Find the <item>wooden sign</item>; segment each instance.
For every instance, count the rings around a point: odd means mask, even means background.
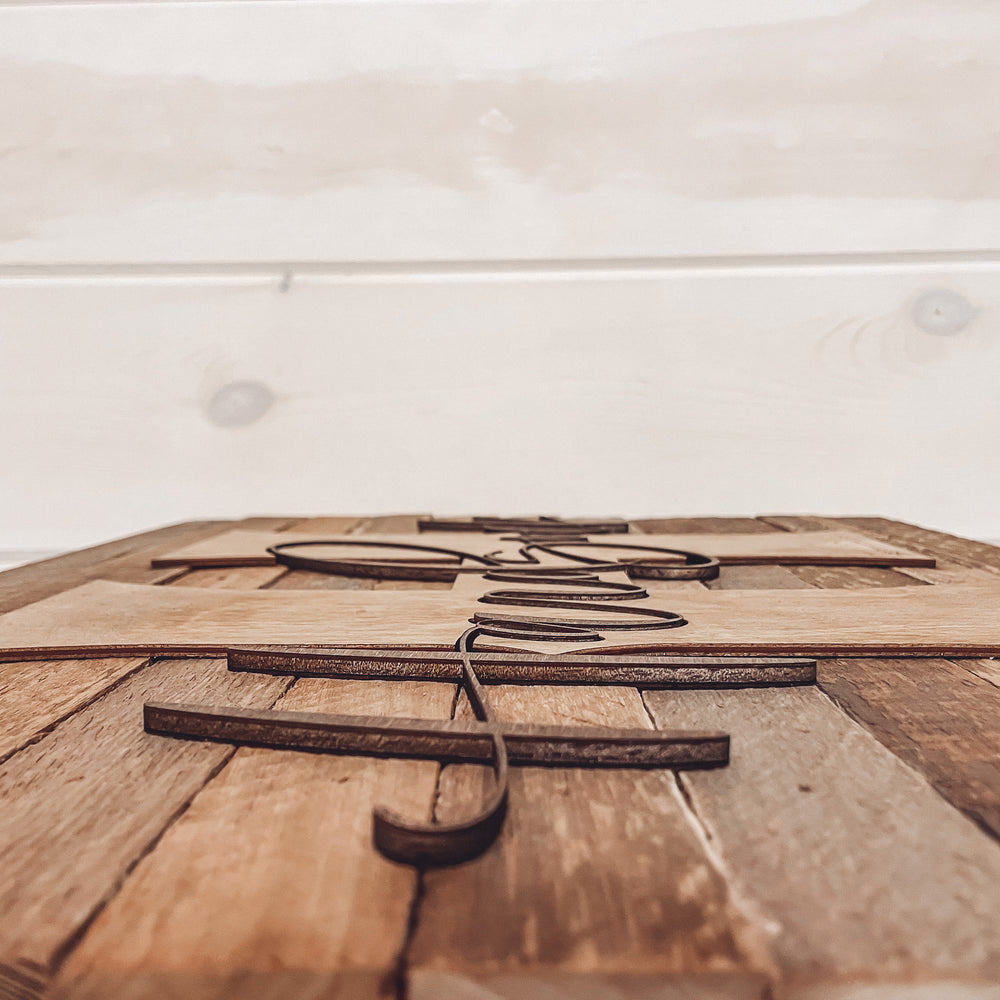
[[[1000,680],[994,629],[1000,574],[999,550],[893,522],[858,519],[838,526],[938,557],[937,569],[724,566],[710,586],[578,568],[566,582],[485,579],[474,572],[431,583],[331,575],[279,565],[217,569],[150,569],[151,559],[237,525],[199,522],[0,574],[0,647],[35,655],[57,643],[55,656],[0,663],[0,995],[57,998],[287,996],[413,997],[646,996],[722,997],[991,994],[1000,968],[1000,723]],[[416,826],[480,832],[424,843],[425,857],[450,860],[500,836],[474,861],[440,870],[413,871],[373,850],[371,830],[400,858],[420,857]],[[773,518],[674,520],[664,531],[805,533],[831,521]],[[864,654],[823,658],[812,686],[809,657],[783,657],[737,645],[739,634],[757,641],[831,641]],[[239,527],[348,533],[349,522],[314,524],[283,517]],[[578,632],[529,642],[484,631],[523,632],[533,617]],[[517,591],[526,600],[579,602],[592,589],[590,609],[482,601],[490,592]],[[945,638],[987,655],[925,655]],[[741,653],[705,653],[684,635],[710,637]],[[478,718],[465,676],[468,661],[489,715]],[[373,825],[372,810],[383,803],[406,818],[398,824]],[[441,530],[459,550],[488,531]],[[417,519],[367,522],[413,536]],[[615,531],[587,538],[638,542],[638,533]],[[503,820],[501,754],[508,766],[507,819]],[[114,656],[128,642],[157,655]],[[601,631],[602,621],[658,627]],[[892,656],[870,655],[880,639],[894,643]],[[389,614],[393,602],[424,620]],[[158,655],[174,643],[187,658]],[[652,569],[692,568],[662,559]]]
[[[754,565],[758,564],[934,567],[934,558],[848,531],[815,531],[799,533],[786,532],[743,534],[643,534],[587,535],[591,548],[610,560],[627,555],[630,550],[620,546],[641,545],[703,553],[726,565]],[[338,535],[235,530],[174,550],[152,560],[153,567],[189,566],[195,567],[275,565],[275,557],[268,551],[273,545],[315,541],[324,537],[337,544],[339,556],[360,560],[391,556],[398,560],[438,563],[443,566],[462,564],[462,556],[402,548],[382,553],[373,548],[371,542],[432,547],[479,556],[492,556],[508,562],[523,562],[523,540],[508,533],[453,532],[439,531],[418,534]],[[568,553],[581,551],[569,538],[547,539]],[[321,550],[316,554],[331,555]]]

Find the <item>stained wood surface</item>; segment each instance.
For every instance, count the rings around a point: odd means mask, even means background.
[[[501,996],[571,996],[572,974],[585,972],[598,978],[621,974],[620,997],[642,996],[643,976],[657,972],[660,985],[677,982],[678,997],[709,995],[730,998],[763,996],[758,934],[728,892],[726,883],[690,819],[671,772],[584,771],[525,768],[511,774],[509,815],[497,843],[481,858],[456,868],[426,873],[409,960],[413,970],[413,997],[428,1000],[440,996],[479,997],[487,982]],[[530,722],[649,727],[649,718],[635,690],[500,686],[489,689],[497,717]],[[482,795],[483,769],[450,765],[442,774],[435,816],[442,821],[456,818]],[[698,993],[704,976],[718,993]]]
[[[51,728],[0,766],[0,997],[38,998],[56,976],[55,995],[67,998],[249,997],[394,996],[422,1000],[664,998],[690,1000],[994,1000],[998,962],[996,725],[1000,710],[1000,675],[990,659],[842,659],[820,662],[820,690],[645,693],[645,707],[634,690],[490,688],[501,714],[522,721],[647,725],[647,707],[661,728],[727,728],[734,736],[730,769],[681,776],[604,772],[604,780],[580,771],[518,770],[510,823],[496,848],[473,863],[419,878],[385,863],[367,846],[373,801],[421,813],[435,802],[442,818],[477,801],[482,769],[449,766],[435,789],[434,776],[379,776],[378,767],[420,762],[340,760],[313,755],[165,741],[174,756],[150,758],[134,733],[146,685],[152,698],[263,705],[263,692],[242,689],[217,661],[163,661],[139,669],[80,707],[58,705],[54,686]],[[798,600],[826,597],[885,599],[898,572],[921,594],[994,578],[960,542],[906,527],[914,548],[943,557],[937,569],[726,567],[707,599]],[[420,714],[421,685],[299,680],[280,707]],[[178,581],[182,590],[206,597],[214,587],[264,586],[285,597],[318,575],[262,568],[193,571]],[[381,600],[378,591],[338,591],[357,582],[321,576],[324,589],[300,592],[302,599]],[[698,584],[658,584],[650,590],[671,603],[699,598]],[[448,717],[453,688],[430,684],[434,715]],[[400,598],[466,599],[459,588]]]
[[[372,998],[394,992],[395,962],[405,943],[417,876],[412,869],[386,861],[371,846],[371,809],[384,804],[413,819],[429,819],[439,770],[434,762],[373,759],[242,748],[177,821],[94,923],[62,971],[58,995],[101,1000],[110,997],[157,1000],[166,995],[195,1000],[223,997],[263,998]],[[274,707],[282,710],[445,718],[451,714],[455,686],[446,684],[300,680]],[[197,880],[177,876],[186,870]],[[160,738],[165,747],[178,742]]]
[[[146,653],[222,654],[228,646],[260,644],[297,645],[452,645],[476,613],[488,610],[510,611],[505,605],[483,605],[470,595],[428,591],[407,592],[332,590],[310,592],[206,590],[179,586],[161,588],[101,581],[85,585],[0,618],[0,656],[16,659],[83,655],[130,655]],[[628,607],[664,609],[684,615],[688,625],[656,631],[609,633],[606,643],[572,643],[576,649],[645,649],[712,653],[873,656],[897,653],[984,656],[1000,652],[1000,587],[918,585],[913,587],[782,591],[729,590],[713,591],[678,590],[666,606],[663,592]],[[598,623],[636,620],[622,614],[593,615]],[[554,618],[572,620],[579,612],[545,608]],[[534,648],[558,651],[569,644],[533,643]],[[484,591],[496,587],[484,580]]]
[[[612,538],[591,537],[601,548],[579,548],[569,544],[559,545],[561,551],[609,561],[641,557],[643,552],[627,548],[632,544],[694,551],[717,558],[726,564],[934,566],[933,557],[868,538],[855,532],[827,530],[800,534],[790,532],[697,534],[646,533]],[[252,532],[238,530],[226,532],[153,558],[154,567],[191,566],[268,566],[276,561],[266,550],[273,545],[324,539],[345,543],[353,536],[316,531]],[[455,550],[516,560],[523,543],[504,541],[505,535],[424,532],[412,535],[394,533],[372,536],[374,540]],[[400,561],[453,561],[453,557],[408,550],[357,548],[341,544],[327,549],[313,545],[305,554],[326,558],[389,559]],[[543,561],[551,561],[542,553],[535,553]],[[616,541],[626,548],[615,548]]]
[[[975,836],[974,828],[932,791],[932,786],[978,821],[992,802],[993,720],[1000,703],[948,671],[962,671],[946,661],[820,660],[820,686],[866,725],[868,735],[815,690],[740,692],[736,699],[718,698],[711,692],[645,692],[644,699],[659,726],[688,725],[703,717],[724,718],[733,733],[734,761],[717,782],[708,774],[678,776],[723,862],[733,874],[735,892],[772,930],[771,949],[787,994],[798,1000],[916,999],[925,995],[919,986],[806,985],[858,974],[881,981],[931,977],[994,980],[1000,937],[994,929],[996,896],[979,888],[990,884],[998,862],[997,841]],[[873,588],[884,583],[868,569],[795,569],[783,585],[802,587],[802,576],[815,574],[812,585]],[[941,982],[927,988],[929,997],[988,996],[993,986]],[[888,747],[873,752],[872,735]],[[783,754],[790,755],[787,768],[777,764]],[[976,742],[976,730],[982,730],[986,744]],[[772,575],[763,585],[780,585]]]
[[[879,660],[876,670],[870,661],[833,659],[820,662],[819,685],[847,714],[867,728],[882,744],[921,773],[953,805],[996,836],[1000,836],[1000,746],[995,719],[1000,715],[1000,677],[993,660]],[[930,583],[975,582],[986,587],[996,572],[983,559],[997,562],[995,550],[978,543],[883,519],[855,519],[868,531],[880,538],[903,539],[923,549],[947,554],[935,570],[906,570],[906,574],[920,573]],[[841,577],[837,586],[879,586],[868,569],[837,569]],[[816,519],[767,518],[793,530],[808,530],[816,524]],[[824,570],[794,569],[798,577],[810,573],[818,585],[831,585]],[[823,519],[826,526],[842,523],[840,519]]]
[[[0,981],[41,985],[78,932],[115,891],[131,867],[153,846],[165,827],[234,752],[227,746],[164,740],[144,734],[141,723],[142,702],[192,696],[244,706],[268,707],[290,682],[284,678],[230,674],[219,660],[160,661],[123,682],[110,692],[56,727],[50,734],[11,757],[0,769],[0,842],[4,863],[0,868]]]
[[[770,949],[788,986],[861,975],[887,980],[962,974],[992,982],[1000,973],[1000,896],[992,890],[1000,877],[1000,846],[952,808],[918,773],[914,772],[814,688],[733,692],[649,692],[643,697],[658,726],[704,725],[708,719],[732,732],[733,746],[731,766],[718,772],[683,775],[679,778],[731,877],[734,891],[771,929]]]
[[[417,886],[414,871],[385,861],[370,846],[371,809],[383,803],[419,820],[430,816],[439,768],[431,762],[370,759],[244,749],[208,785],[96,921],[60,975],[54,995],[77,998],[184,996],[185,1000],[226,997],[307,999],[319,995],[351,999],[394,995]],[[450,718],[456,690],[453,684],[299,680],[277,704],[276,709],[437,718]],[[191,867],[199,873],[196,890],[176,873]],[[294,572],[281,577],[293,586],[312,574]],[[249,581],[261,569],[226,570]]]
[[[10,662],[0,664],[0,761],[50,726],[81,708],[117,681],[146,665],[147,658],[112,657],[77,660]]]

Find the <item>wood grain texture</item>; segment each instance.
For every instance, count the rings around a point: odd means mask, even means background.
[[[232,754],[229,747],[167,740],[144,734],[141,723],[143,701],[193,697],[249,707],[268,707],[288,684],[288,679],[228,673],[220,660],[159,661],[125,680],[110,692],[66,720],[38,742],[13,755],[0,769],[0,848],[5,862],[0,869],[0,978],[26,976],[41,984],[77,933],[116,890],[130,868],[151,848],[163,829]]]
[[[235,567],[196,568],[185,572],[170,582],[180,586],[210,589],[228,589],[251,590],[275,585],[286,573],[285,567],[272,566],[249,567],[245,566]]]
[[[179,575],[175,571],[151,570],[149,561],[162,550],[184,545],[219,532],[230,526],[227,522],[188,522],[125,538],[27,565],[0,574],[0,612],[7,612],[45,598],[76,585],[103,577],[126,581],[149,583],[165,582]]]
[[[56,995],[77,998],[158,998],[168,995],[194,1000],[238,996],[248,998],[359,998],[394,996],[396,959],[405,941],[416,872],[384,860],[371,846],[371,808],[385,804],[416,820],[429,818],[439,768],[434,762],[373,759],[244,748],[239,751],[165,835],[95,922],[64,968]],[[450,718],[455,685],[368,681],[301,680],[274,706],[282,710]]]
[[[976,674],[974,661],[880,659],[875,667],[862,661],[831,659],[820,664],[820,681],[823,690],[850,716],[860,722],[886,746],[922,774],[951,803],[1000,840],[1000,690],[987,679]]]
[[[885,980],[957,976],[992,982],[1000,972],[1000,899],[992,888],[1000,876],[1000,847],[949,805],[929,785],[815,689],[647,693],[644,699],[659,727],[716,724],[732,732],[731,766],[714,774],[692,773],[680,778],[730,878],[734,890],[772,929],[771,951],[787,986],[854,976]]]
[[[250,1000],[325,997],[353,1000],[397,995],[399,957],[404,947],[417,882],[413,870],[386,862],[371,846],[371,809],[384,803],[418,820],[430,817],[439,769],[433,762],[354,758],[243,748],[194,802],[96,922],[63,969],[55,995],[74,998],[152,1000],[171,994],[189,1000],[217,1000],[237,994]],[[436,718],[450,718],[456,690],[454,684],[319,680],[299,680],[281,697],[277,709]],[[200,873],[196,892],[176,872],[191,866]]]
[[[391,261],[812,253],[989,247],[998,223],[997,186],[987,169],[999,116],[976,99],[997,86],[997,29],[986,10],[927,2],[919,26],[902,34],[900,9],[892,3],[827,3],[808,8],[653,8],[638,2],[594,3],[582,14],[564,0],[514,7],[494,1],[463,11],[412,1],[396,10],[325,2],[288,8],[182,5],[149,14],[121,4],[94,7],[6,5],[0,24],[8,42],[0,66],[9,87],[30,97],[3,118],[12,149],[0,175],[4,188],[22,192],[3,229],[4,261],[290,260]],[[132,36],[128,55],[107,49],[106,38]],[[327,109],[327,129],[317,135],[314,109]],[[807,73],[789,54],[815,52]],[[741,52],[739,80],[731,77],[732,52]],[[182,45],[197,32],[197,48]]]
[[[1000,573],[1000,550],[995,546],[897,521],[893,521],[883,518],[865,518],[848,517],[831,519],[877,538],[896,544],[905,544],[916,550],[928,553],[935,552],[950,561],[976,569]]]
[[[905,577],[931,584],[965,584],[978,583],[989,585],[996,574],[995,569],[988,566],[981,568],[976,560],[978,556],[989,555],[990,546],[938,532],[930,532],[919,528],[916,534],[903,530],[902,537],[914,537],[915,544],[923,546],[920,550],[935,557],[935,567],[906,567]],[[870,524],[864,529],[853,526],[852,519],[812,516],[766,515],[761,520],[789,531],[808,531],[840,529],[849,523],[854,531],[864,530],[870,535],[885,540],[894,537],[899,529],[914,528],[898,522],[887,522],[896,526],[887,534],[878,534],[887,529],[871,526],[872,519],[862,519]],[[865,579],[864,575],[849,572],[840,576],[845,585]],[[959,552],[965,552],[966,558],[960,562],[953,559],[956,541]],[[817,585],[825,586],[820,577],[815,577]],[[939,544],[946,541],[944,549]]]
[[[691,534],[712,533],[753,534],[775,534],[782,529],[774,525],[752,517],[668,517],[664,518],[643,518],[630,520],[630,525],[642,532],[651,534],[662,533]]]
[[[48,728],[79,709],[125,676],[143,667],[148,661],[144,658],[93,658],[82,660],[72,660],[13,662],[0,664],[0,760],[4,759]]]
[[[286,590],[243,591],[150,587],[99,581],[0,617],[0,657],[11,659],[73,657],[81,655],[217,654],[234,645],[452,645],[476,613],[518,611],[515,606],[482,604],[472,595],[450,591],[321,590],[293,593]],[[623,612],[591,613],[607,641],[571,644],[578,649],[651,649],[666,652],[815,655],[942,655],[991,656],[1000,649],[1000,587],[915,585],[911,587],[822,590],[676,590],[628,603],[630,609],[668,610],[688,620],[684,627],[614,632],[607,627],[612,622],[633,623],[638,619]],[[545,618],[574,620],[581,612],[545,607]],[[532,643],[540,650],[556,652],[570,644]],[[496,588],[484,580],[484,590]]]
[[[294,482],[297,505],[375,510],[389,502],[442,512],[497,509],[495,475],[456,473],[456,455],[491,455],[498,467],[521,470],[504,487],[503,509],[597,515],[661,510],[745,513],[749,498],[763,509],[827,509],[835,497],[837,514],[875,509],[985,537],[999,535],[991,465],[981,458],[1000,430],[991,375],[1000,365],[997,263],[867,267],[674,268],[545,273],[354,276],[335,269],[296,272],[288,292],[281,291],[284,266],[248,273],[72,277],[5,280],[0,287],[0,311],[16,352],[0,370],[0,419],[20,428],[21,445],[8,455],[8,481],[32,484],[7,496],[4,548],[70,545],[122,531],[122,513],[106,502],[108,494],[127,495],[133,524],[154,524],[203,507],[205,483],[213,483],[213,510],[237,516],[248,506],[282,510]],[[236,430],[211,423],[211,401],[244,380],[264,384],[275,400],[258,421]],[[928,332],[913,319],[918,302],[936,289],[955,292],[972,318],[951,337]],[[50,516],[70,494],[78,499],[74,522],[59,528]],[[158,316],[157,336],[135,340],[134,331],[149,314]],[[370,405],[373,384],[393,406]],[[893,445],[899,427],[907,428],[905,449]],[[371,441],[385,443],[373,468]],[[331,314],[346,340],[330,335]],[[927,490],[927,482],[947,482],[949,489]],[[622,483],[628,483],[628,509],[622,509]],[[687,376],[674,378],[679,355]],[[260,455],[274,460],[263,476]],[[748,384],[759,403],[747,407]],[[44,400],[31,387],[48,386]]]
[[[782,589],[807,589],[810,585],[796,576],[790,568],[782,566],[751,566],[721,566],[719,577],[704,584],[711,590]]]
[[[823,589],[861,589],[873,587],[891,587],[912,586],[928,582],[915,577],[906,572],[875,566],[856,567],[846,566],[793,566],[790,571],[807,585]]]
[[[513,977],[498,995],[509,996],[514,983],[522,996],[567,996],[575,974],[587,973],[595,990],[609,976],[623,973],[620,997],[644,996],[642,976],[655,973],[661,983],[725,972],[726,988],[711,996],[755,997],[761,994],[760,966],[755,965],[755,930],[728,895],[725,882],[706,853],[670,772],[583,771],[524,768],[512,773],[508,818],[496,844],[477,860],[456,868],[426,873],[416,932],[409,955],[414,997],[429,998],[445,985],[455,997],[470,997],[506,976]],[[646,727],[650,721],[635,690],[491,686],[490,697],[499,718],[531,722]],[[484,769],[451,765],[442,773],[436,815],[441,820],[453,819],[481,795]],[[681,997],[698,995],[680,989]]]
[[[823,692],[897,756],[922,774],[941,795],[991,834],[1000,840],[1000,704],[999,675],[992,660],[882,659],[876,661],[831,659],[820,662],[818,680]],[[913,539],[937,555],[943,552],[951,556],[940,570],[914,571],[951,580],[990,580],[990,575],[964,564],[976,565],[982,549],[981,544],[902,525],[878,523],[872,529]],[[891,571],[860,568],[821,569],[797,568],[792,572],[818,586],[872,586],[871,573],[899,575]],[[784,522],[794,530],[799,526],[793,518]],[[838,523],[827,518],[823,524]]]
[[[591,546],[558,545],[559,551],[610,561],[637,557],[642,553],[629,546],[649,546],[696,552],[714,557],[726,565],[778,564],[783,565],[811,565],[934,566],[934,558],[883,543],[853,531],[825,531],[805,533],[776,532],[744,533],[648,533],[632,538],[591,536]],[[275,545],[326,539],[340,544],[327,548],[311,545],[305,554],[322,558],[387,559],[398,561],[459,561],[454,557],[404,547],[418,545],[517,561],[523,542],[506,541],[499,535],[438,532],[423,532],[418,534],[378,533],[379,543],[399,542],[403,547],[397,550],[346,545],[354,536],[342,533],[315,533],[300,530],[270,533],[264,532],[231,531],[155,557],[154,566],[233,566],[274,565],[275,559],[267,550]],[[536,558],[553,561],[543,553],[535,552]]]

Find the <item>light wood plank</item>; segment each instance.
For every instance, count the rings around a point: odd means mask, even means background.
[[[102,545],[77,551],[10,570],[0,574],[0,612],[11,611],[88,581],[102,577],[146,583],[168,582],[180,575],[176,570],[151,570],[149,561],[162,551],[219,533],[229,527],[229,522],[190,522],[115,540]]]
[[[678,980],[676,996],[759,997],[764,993],[755,928],[729,895],[724,878],[707,855],[670,772],[519,768],[511,774],[509,815],[497,843],[475,862],[426,874],[416,933],[409,956],[413,997],[428,1000],[446,986],[456,997],[491,996],[566,996],[583,982],[578,973],[587,973],[590,989],[624,997],[646,996],[654,973],[660,989]],[[490,698],[498,717],[523,722],[649,727],[649,719],[634,689],[608,689],[490,686]],[[450,765],[442,774],[436,816],[444,821],[465,814],[483,793],[484,769]]]
[[[0,760],[6,758],[49,727],[72,714],[119,680],[142,667],[148,662],[145,658],[104,658],[100,659],[15,662],[0,664]]]
[[[823,589],[861,589],[875,587],[890,587],[913,586],[928,582],[901,571],[875,566],[796,566],[791,568],[791,572],[807,585]]]
[[[302,594],[276,589],[241,592],[178,587],[151,587],[98,581],[0,617],[0,659],[71,658],[82,655],[221,654],[232,645],[452,645],[476,614],[494,606],[481,604],[473,593],[425,590],[404,592],[324,589]],[[684,627],[615,632],[604,626],[616,621],[633,624],[635,617],[604,612],[593,620],[607,638],[598,643],[575,643],[572,648],[752,654],[756,652],[841,656],[924,655],[990,656],[1000,650],[1000,587],[918,586],[825,590],[651,590],[652,597],[629,603],[629,608],[670,611],[686,618]],[[556,620],[579,617],[573,610],[545,609]],[[533,643],[541,651],[559,652],[569,644]],[[326,586],[332,583],[324,574],[312,574]],[[483,581],[484,592],[496,587]]]
[[[919,534],[904,533],[901,537],[912,537],[917,544],[924,543],[923,552],[934,555],[937,564],[932,568],[922,567],[907,567],[905,573],[906,577],[932,584],[962,584],[981,583],[987,585],[996,577],[995,568],[988,566],[979,569],[976,559],[982,557],[991,558],[989,548],[968,540],[960,541],[974,547],[971,551],[971,562],[968,557],[962,562],[955,562],[942,552],[953,551],[955,537],[937,533]],[[828,517],[780,515],[763,516],[762,520],[791,531],[839,530],[849,523],[848,519]],[[898,526],[882,540],[895,537],[898,529],[908,527],[899,522],[885,522]],[[938,543],[943,539],[950,539],[948,549],[942,550]],[[883,537],[869,526],[865,530],[870,536]],[[841,578],[848,580],[861,578],[848,572]],[[851,527],[855,532],[862,529]]]
[[[648,546],[679,550],[695,551],[718,559],[726,565],[778,564],[783,565],[812,565],[933,566],[934,558],[877,541],[853,531],[820,531],[805,533],[646,533],[633,538],[592,536],[590,549],[566,543],[559,546],[559,551],[610,560],[636,558],[643,554],[628,546]],[[325,540],[349,543],[353,535],[313,533],[296,528],[293,532],[259,532],[233,531],[159,555],[152,561],[156,567],[175,566],[274,565],[274,558],[266,551],[275,545]],[[516,560],[523,544],[494,534],[433,532],[406,534],[393,532],[377,534],[379,543],[399,542],[403,546],[420,545],[483,556],[498,553],[498,557]],[[413,550],[375,549],[342,545],[328,547],[311,546],[305,554],[329,558],[336,557],[360,559],[426,560],[430,555]],[[447,555],[437,554],[433,558],[447,562]],[[541,552],[535,557],[546,558]]]
[[[740,566],[721,566],[719,578],[706,582],[705,586],[712,590],[773,589],[807,589],[810,585],[796,576],[790,568],[783,566],[738,565]]]
[[[644,518],[631,520],[630,524],[645,533],[703,534],[707,532],[722,534],[776,534],[781,530],[773,525],[752,517],[665,517],[661,518]]]
[[[288,527],[298,533],[308,532],[320,537],[330,534],[354,533],[365,526],[367,519],[356,515],[345,515],[341,516],[321,516],[298,519]]]
[[[280,579],[286,572],[285,568],[273,565],[254,567],[244,566],[234,567],[196,568],[185,572],[171,582],[181,586],[208,589],[231,589],[250,590],[270,586]]]

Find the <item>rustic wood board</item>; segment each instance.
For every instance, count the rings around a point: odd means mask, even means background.
[[[0,981],[42,984],[80,928],[113,893],[132,866],[150,849],[172,818],[234,752],[229,746],[165,740],[145,734],[141,722],[143,701],[194,698],[250,707],[268,707],[289,683],[289,679],[228,673],[222,661],[191,660],[157,662],[129,678],[0,766],[0,855],[5,859],[0,871]]]
[[[395,965],[405,942],[417,877],[415,870],[388,862],[370,847],[371,809],[384,803],[415,819],[429,819],[439,768],[434,762],[374,759],[242,748],[199,795],[96,920],[64,968],[55,995],[96,1000],[122,996],[135,1000],[175,996],[190,1000],[241,997],[305,1000],[312,997],[373,998],[395,988]],[[276,709],[435,718],[450,718],[455,690],[452,684],[301,680],[275,705]],[[197,874],[195,883],[177,874],[186,870]],[[177,742],[161,738],[164,748]]]
[[[73,659],[0,663],[0,762],[56,722],[71,715],[122,678],[146,665],[147,658],[111,658]]]
[[[282,591],[225,591],[178,587],[163,588],[98,581],[0,617],[0,645],[9,660],[79,655],[220,654],[229,646],[258,644],[451,645],[465,629],[471,616],[489,606],[450,591],[320,591],[305,593]],[[616,634],[605,644],[578,643],[574,648],[637,649],[721,653],[786,653],[800,655],[992,655],[1000,652],[1000,587],[917,586],[858,590],[734,591],[679,590],[669,598],[669,610],[685,615],[690,623],[682,628]],[[664,607],[664,594],[631,606]],[[556,616],[573,617],[573,613],[545,608]]]
[[[219,661],[162,661],[118,679],[96,659],[6,664],[51,680],[52,718],[0,767],[0,854],[10,861],[0,882],[0,998],[94,998],[221,998],[405,997],[416,1000],[841,1000],[997,1000],[995,838],[986,835],[997,801],[994,718],[1000,717],[1000,674],[992,660],[853,658],[820,662],[820,682],[838,704],[815,691],[757,691],[763,702],[734,691],[645,696],[659,726],[730,729],[738,772],[724,790],[714,783],[728,771],[684,774],[670,797],[647,775],[517,770],[510,825],[492,853],[459,868],[416,877],[394,866],[385,882],[367,840],[374,798],[417,815],[433,801],[433,777],[399,783],[376,775],[381,767],[415,762],[334,760],[310,755],[161,741],[180,753],[161,774],[134,744],[141,681],[155,697],[248,704]],[[954,539],[889,521],[896,538],[940,560],[937,569],[727,566],[712,588],[650,581],[649,590],[663,607],[706,598],[803,599],[834,586],[853,599],[892,595],[903,580],[912,592],[946,591],[942,584],[991,581],[979,595],[998,593],[997,577]],[[501,715],[524,720],[619,724],[646,710],[632,689],[490,687]],[[402,584],[352,580],[272,567],[184,572],[179,591],[267,586],[271,597],[321,598],[367,602]],[[420,685],[330,681],[297,682],[279,707],[352,709],[368,714],[420,714]],[[68,584],[103,575],[148,581],[150,549],[138,539],[103,572],[75,562]],[[438,785],[437,814],[466,808],[481,779],[479,769],[448,767]],[[765,521],[691,519],[667,530],[742,534],[779,532]],[[82,695],[54,666],[80,671],[85,664],[107,679],[105,689]],[[463,586],[398,597],[475,600],[476,588]],[[357,521],[367,529],[414,530],[402,518]],[[451,685],[437,685],[435,712],[448,713]],[[688,932],[673,922],[672,899],[692,918]],[[351,763],[359,768],[343,783],[322,777]],[[800,769],[817,774],[816,786],[800,791]],[[538,887],[558,877],[548,910]],[[300,519],[279,521],[295,531],[310,530]],[[140,849],[137,828],[155,832]]]
[[[728,893],[725,880],[691,821],[672,772],[521,768],[512,773],[509,815],[496,846],[470,864],[425,874],[417,928],[410,951],[414,1000],[434,1000],[446,986],[451,997],[481,996],[484,982],[496,983],[502,973],[513,976],[499,996],[569,996],[582,986],[572,973],[622,977],[609,996],[642,996],[652,972],[675,987],[677,997],[762,998],[766,955],[758,932]],[[499,718],[544,724],[561,723],[649,728],[650,719],[636,690],[503,686],[490,687],[490,699]],[[454,819],[482,794],[483,769],[462,765],[444,768],[437,805],[437,819]],[[470,714],[463,698],[459,717]],[[486,900],[490,919],[481,920]]]
[[[1000,878],[1000,844],[986,836],[940,797],[933,788],[814,688],[734,691],[645,692],[644,700],[660,728],[691,727],[711,722],[733,733],[732,759],[729,768],[680,776],[695,811],[732,878],[734,891],[772,930],[771,950],[787,985],[807,985],[816,980],[863,976],[893,981],[955,975],[994,981],[1000,974]]]
[[[603,546],[624,545],[646,545],[695,551],[714,557],[727,564],[922,566],[934,567],[933,557],[848,531],[825,530],[806,533],[781,532],[745,533],[642,534],[591,538]],[[153,567],[274,565],[274,558],[266,550],[275,544],[326,538],[344,543],[358,537],[354,535],[301,531],[301,525],[295,530],[281,533],[232,530],[159,555],[152,562]],[[521,543],[503,540],[508,536],[495,534],[428,532],[416,534],[380,534],[371,538],[380,542],[396,542],[465,551],[479,555],[502,553],[504,558],[517,559]],[[400,560],[423,560],[428,556],[402,550],[390,550],[384,555],[369,548],[340,546],[328,551],[346,558],[390,558]],[[610,560],[618,557],[611,547],[582,553]],[[617,554],[624,558],[639,555],[624,548]],[[567,551],[577,552],[568,544]]]

